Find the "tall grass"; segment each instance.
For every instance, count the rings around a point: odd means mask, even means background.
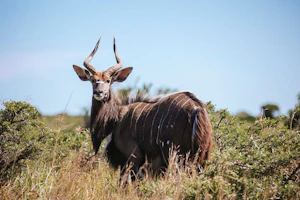
[[[300,148],[300,132],[284,126],[280,117],[274,120],[260,118],[253,124],[245,124],[224,110],[215,111],[213,107],[209,105],[210,109],[210,114],[214,129],[214,144],[210,159],[205,170],[198,172],[192,162],[183,166],[184,160],[179,159],[175,151],[171,152],[168,169],[160,177],[152,178],[145,170],[143,178],[123,187],[120,186],[119,177],[120,171],[112,169],[100,154],[93,159],[89,159],[92,154],[89,132],[64,129],[63,123],[57,130],[49,129],[47,133],[52,133],[49,141],[45,141],[43,152],[33,158],[29,157],[23,160],[18,170],[13,170],[9,177],[1,182],[0,199],[108,199],[233,199],[300,199],[300,171],[299,166],[300,160],[299,156]]]

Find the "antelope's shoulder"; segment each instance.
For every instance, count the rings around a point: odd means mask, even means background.
[[[190,91],[179,91],[181,92],[176,92],[169,95],[167,99],[176,99],[174,98],[178,99],[176,98],[180,99],[184,99],[191,100],[198,103],[203,104],[203,103],[195,94]]]
[[[167,103],[172,103],[189,101],[197,103],[202,105],[203,103],[195,94],[189,91],[179,91],[181,92],[177,92],[169,94],[164,95],[150,96],[146,94],[142,95],[137,95],[133,97],[131,97],[131,99],[129,102],[130,107],[134,107],[139,105],[142,103],[158,104],[166,102]]]

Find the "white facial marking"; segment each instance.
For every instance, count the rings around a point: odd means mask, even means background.
[[[102,97],[101,96],[93,95],[96,100],[101,101],[102,99]]]
[[[104,82],[103,80],[98,80],[100,81],[96,81],[96,83],[101,84],[105,83]]]

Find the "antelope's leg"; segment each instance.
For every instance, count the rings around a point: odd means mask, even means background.
[[[144,164],[145,160],[145,159],[142,152],[139,147],[136,147],[132,152],[127,161],[127,163],[123,169],[121,170],[121,174],[120,179],[122,182],[123,177],[129,177],[126,175],[130,175],[131,179],[131,181],[133,181],[137,178],[139,174],[138,174],[140,167]]]
[[[127,159],[122,153],[115,145],[114,141],[109,141],[106,147],[104,152],[104,156],[106,156],[109,163],[110,163],[116,170],[120,165],[121,169],[125,166]]]
[[[164,159],[161,155],[159,155],[157,156],[153,158],[152,157],[151,164],[151,168],[153,172],[154,177],[155,176],[158,176],[161,172],[165,171],[167,167],[167,164]]]

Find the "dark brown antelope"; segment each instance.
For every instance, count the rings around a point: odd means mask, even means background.
[[[142,98],[138,98],[133,102],[123,105],[112,91],[111,86],[114,82],[124,82],[134,68],[130,67],[122,69],[122,62],[118,54],[114,37],[114,51],[117,64],[102,72],[97,71],[90,63],[98,48],[100,38],[91,54],[87,57],[83,63],[87,70],[80,68],[79,66],[73,65],[75,71],[81,80],[92,82],[93,91],[90,128],[93,146],[96,155],[100,145],[104,138],[111,134],[111,140],[107,146],[105,151],[109,161],[115,168],[120,166],[122,170],[131,163],[133,172],[136,174],[140,167],[148,160],[153,171],[157,171],[168,166],[168,158],[171,147],[177,147],[179,154],[183,155],[190,154],[190,157],[199,156],[197,160],[199,166],[205,167],[205,160],[208,159],[212,143],[212,133],[211,124],[207,113],[203,103],[193,94],[187,91],[174,93],[163,97],[157,97],[152,99]]]

